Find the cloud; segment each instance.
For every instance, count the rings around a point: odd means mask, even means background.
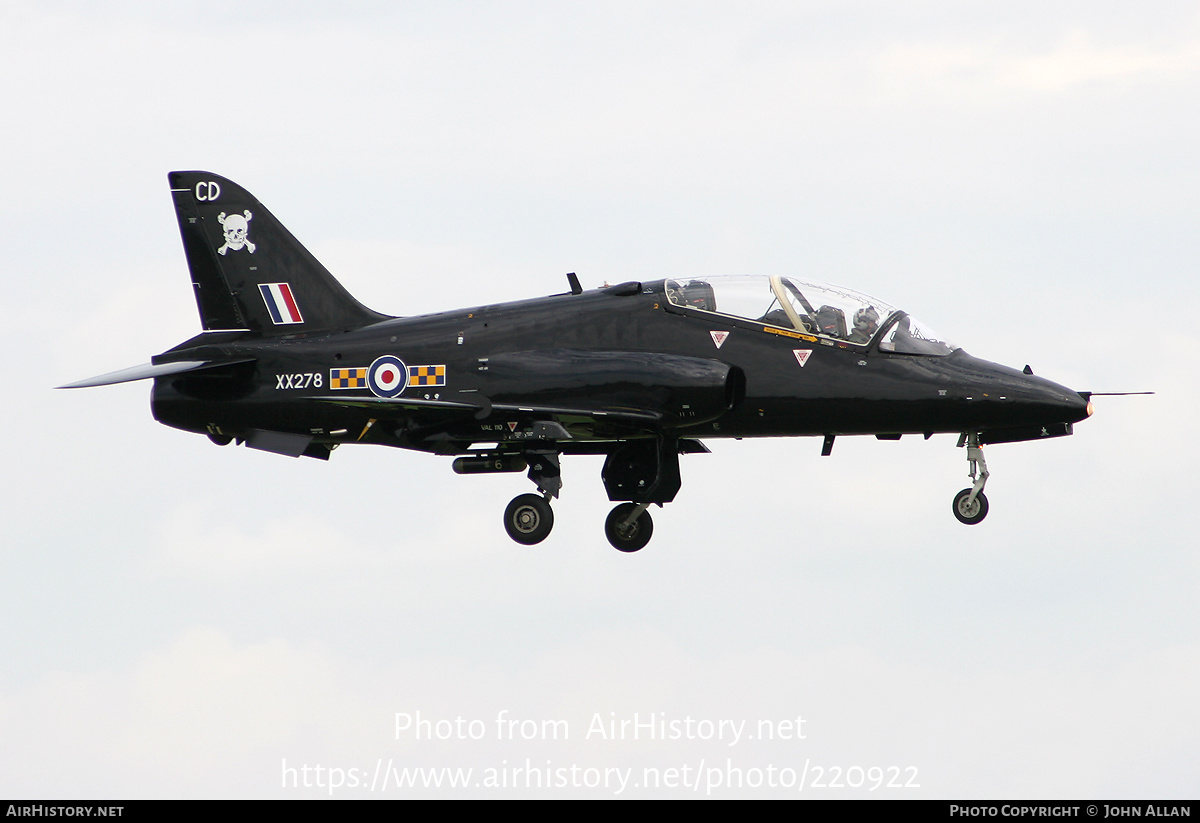
[[[1063,33],[1056,42],[1042,47],[999,38],[972,42],[898,42],[883,49],[873,60],[881,86],[893,102],[952,102],[977,108],[1032,96],[1063,97],[1084,86],[1114,85],[1119,86],[1171,83],[1193,80],[1200,71],[1200,41],[1187,39],[1167,45],[1142,41],[1104,42],[1087,30],[1076,29]]]

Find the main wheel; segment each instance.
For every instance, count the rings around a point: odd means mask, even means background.
[[[621,530],[618,525],[627,518],[636,507],[634,503],[622,503],[614,508],[607,517],[605,525],[606,536],[612,546],[623,552],[636,552],[648,544],[653,532],[653,523],[649,512],[643,510],[633,523]]]
[[[532,545],[540,542],[548,536],[553,526],[553,513],[549,504],[543,497],[533,494],[522,494],[513,499],[506,509],[504,517],[505,528],[509,536],[516,542],[527,545]]]
[[[989,506],[988,502],[983,492],[978,493],[972,503],[967,502],[972,490],[968,488],[959,492],[954,498],[953,509],[955,516],[960,522],[969,525],[979,524],[988,514]]]

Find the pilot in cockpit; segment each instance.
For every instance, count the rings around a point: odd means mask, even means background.
[[[879,321],[879,313],[872,305],[856,310],[853,322],[853,328],[847,339],[852,343],[865,344],[871,339],[878,327]]]

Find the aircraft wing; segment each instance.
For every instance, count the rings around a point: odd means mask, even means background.
[[[473,395],[471,400],[439,400],[416,398],[341,397],[331,396],[316,398],[320,401],[337,405],[373,410],[382,417],[402,416],[409,412],[424,413],[427,418],[441,419],[448,423],[469,420],[480,421],[495,415],[519,416],[558,423],[568,427],[582,425],[590,429],[599,424],[608,423],[638,430],[655,431],[662,427],[663,415],[657,412],[640,410],[580,408],[576,407],[493,403],[482,395]],[[564,430],[562,439],[571,439],[571,435]]]

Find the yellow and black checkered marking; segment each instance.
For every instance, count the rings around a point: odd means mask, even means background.
[[[351,389],[368,388],[367,377],[368,368],[338,368],[330,370],[330,389]]]
[[[416,387],[421,386],[446,386],[446,367],[442,365],[424,365],[422,366],[409,366],[409,373],[408,386]]]

